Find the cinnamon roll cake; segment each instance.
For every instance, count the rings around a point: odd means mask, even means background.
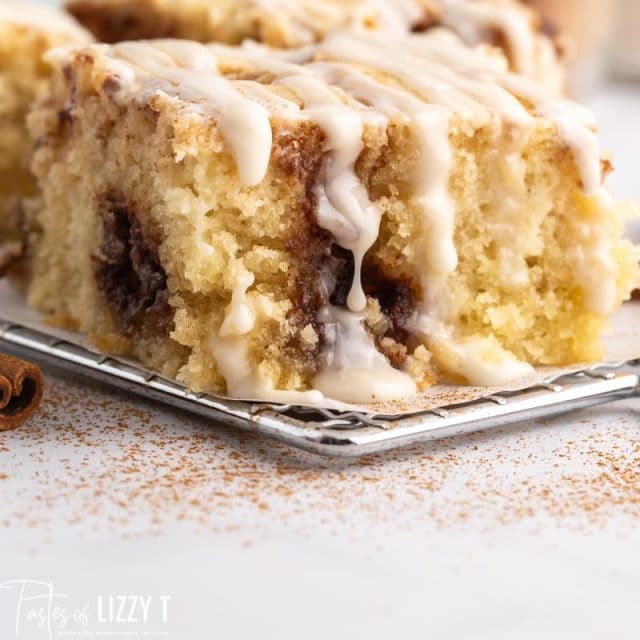
[[[16,213],[20,198],[34,194],[35,182],[28,172],[28,155],[31,144],[26,129],[26,114],[39,93],[46,87],[50,71],[43,59],[44,53],[52,47],[70,43],[89,43],[92,37],[70,17],[64,14],[39,5],[22,2],[2,2],[0,6],[0,245],[18,236]]]
[[[423,35],[333,32],[321,43],[295,51],[275,51],[256,44],[239,47],[170,40],[99,45],[57,51],[48,57],[55,70],[51,88],[30,117],[30,133],[37,143],[32,165],[42,194],[28,208],[35,228],[30,303],[53,318],[66,318],[108,352],[128,354],[197,390],[270,401],[317,403],[329,398],[359,404],[405,398],[440,381],[487,386],[503,385],[530,373],[534,365],[561,365],[602,358],[601,337],[610,317],[638,281],[638,251],[621,236],[630,209],[617,202],[602,184],[611,166],[601,156],[591,113],[510,70],[508,60],[494,49],[470,48],[450,32],[435,29]]]

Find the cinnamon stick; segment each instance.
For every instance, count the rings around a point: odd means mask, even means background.
[[[34,364],[0,353],[0,431],[5,431],[17,428],[32,416],[41,404],[44,384],[41,370]]]

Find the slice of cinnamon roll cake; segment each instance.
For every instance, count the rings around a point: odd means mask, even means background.
[[[339,29],[361,32],[420,33],[439,27],[451,30],[472,45],[487,43],[501,48],[507,54],[512,70],[536,79],[557,90],[564,86],[564,41],[543,22],[539,14],[516,0],[190,0],[186,2],[171,0],[68,0],[67,9],[103,42],[116,42],[126,40],[160,38],[183,38],[204,42],[238,44],[247,38],[273,46],[286,48],[305,46],[322,40],[332,31]]]
[[[29,300],[36,308],[89,334],[103,350],[136,355],[143,363],[198,390],[225,392],[231,396],[288,402],[320,402],[325,397],[361,403],[408,397],[439,381],[500,386],[531,372],[531,367],[596,360],[602,356],[601,336],[612,314],[638,280],[638,252],[621,236],[629,209],[617,203],[602,185],[610,164],[602,160],[590,113],[509,70],[504,56],[464,46],[453,34],[436,30],[427,35],[332,34],[321,44],[295,52],[272,51],[255,44],[242,48],[174,40],[103,45],[57,52],[49,58],[57,69],[49,95],[33,113],[29,124],[36,144],[33,166],[43,196],[31,204],[34,256]]]
[[[18,235],[19,222],[15,213],[20,198],[34,193],[35,183],[28,171],[28,156],[31,144],[26,129],[26,114],[39,93],[46,88],[50,71],[43,59],[44,53],[52,47],[70,43],[89,43],[92,37],[70,17],[64,14],[39,5],[22,2],[2,2],[0,6],[0,247],[8,240],[14,240]]]

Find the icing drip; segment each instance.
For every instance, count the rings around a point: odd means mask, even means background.
[[[543,88],[520,77],[511,74],[501,78],[502,83],[510,90],[535,105],[537,115],[548,119],[556,125],[561,140],[571,149],[575,163],[581,178],[583,191],[588,195],[593,195],[600,189],[602,181],[601,158],[600,146],[596,133],[597,124],[593,115],[590,111],[575,103],[550,97]]]
[[[420,2],[416,0],[370,0],[365,5],[366,9],[370,7],[377,19],[375,23],[380,28],[387,32],[405,33],[411,30],[420,20],[423,16],[426,8],[424,0]]]
[[[571,150],[581,178],[583,192],[587,195],[594,195],[600,188],[602,183],[601,152],[599,140],[594,132],[578,123],[569,115],[551,110],[546,111],[542,110],[543,114],[556,124],[560,137]]]
[[[498,5],[492,0],[440,0],[443,6],[442,19],[443,25],[454,29],[462,39],[471,44],[479,44],[487,40],[487,32],[494,30],[499,32],[506,40],[508,51],[512,60],[514,70],[525,75],[533,74],[532,65],[535,59],[536,38],[530,23],[531,16],[519,5]]]
[[[245,97],[227,80],[219,74],[216,57],[211,49],[176,40],[159,42],[152,48],[143,43],[123,43],[111,47],[115,55],[126,61],[136,72],[138,82],[146,76],[153,80],[164,79],[170,84],[154,87],[199,103],[204,100],[209,110],[215,114],[221,132],[235,158],[242,181],[249,186],[259,184],[265,177],[271,156],[272,134],[269,112],[261,104]]]
[[[267,15],[279,28],[285,41],[292,46],[311,44],[323,38],[330,32],[344,28],[364,32],[383,31],[390,34],[405,34],[410,32],[428,16],[436,23],[451,29],[468,44],[475,45],[492,41],[497,31],[504,41],[514,70],[525,75],[539,76],[543,61],[548,61],[553,68],[559,66],[552,42],[536,31],[532,13],[518,2],[487,0],[247,0],[247,10],[250,16],[253,10],[257,20],[261,16]],[[547,68],[546,73],[555,71]]]
[[[298,75],[279,81],[292,89],[304,100],[303,113],[319,126],[325,132],[328,155],[325,160],[321,179],[314,190],[317,200],[317,220],[319,225],[332,233],[337,243],[342,247],[351,251],[354,256],[355,272],[347,303],[350,310],[357,312],[363,311],[366,305],[366,297],[362,288],[361,273],[364,256],[373,245],[378,237],[381,217],[380,211],[370,200],[366,188],[355,174],[355,165],[364,147],[362,139],[364,130],[363,116],[359,111],[345,105],[326,84],[311,76]]]
[[[374,29],[382,29],[387,32],[406,33],[419,21],[425,11],[425,0],[253,0],[252,2],[261,12],[269,14],[273,19],[283,21],[283,27],[291,29],[291,39],[299,44],[308,44],[317,40],[328,32],[337,28]]]
[[[230,396],[247,400],[251,400],[304,405],[320,405],[327,406],[326,398],[321,391],[315,390],[303,392],[279,390],[274,388],[273,382],[261,374],[260,370],[254,365],[249,356],[249,345],[245,337],[220,338],[214,331],[209,340],[209,347],[217,365],[220,374],[226,382]]]
[[[347,298],[347,305],[351,311],[360,312],[366,308],[366,297],[362,285],[362,268],[364,257],[378,237],[381,215],[379,211],[369,199],[366,190],[356,177],[353,167],[362,149],[361,135],[362,127],[361,122],[353,122],[354,118],[346,116],[340,120],[340,127],[333,129],[333,134],[344,134],[342,138],[344,145],[339,151],[334,151],[327,161],[323,170],[325,178],[321,184],[316,187],[315,194],[318,200],[317,219],[320,226],[332,233],[338,245],[353,252],[354,260],[354,275],[351,288]],[[325,131],[331,130],[328,126]]]
[[[408,93],[392,87],[385,87],[361,71],[336,63],[318,63],[313,67],[320,71],[329,82],[336,84],[358,99],[374,105],[390,119],[403,122],[408,126],[419,151],[419,160],[413,180],[413,202],[422,212],[424,243],[422,253],[424,291],[433,290],[437,281],[442,285],[437,288],[442,289],[447,275],[456,269],[458,258],[454,242],[455,206],[448,192],[448,183],[453,160],[449,138],[449,114],[441,107],[430,105]]]
[[[496,340],[490,338],[472,337],[459,340],[449,339],[441,339],[436,347],[441,363],[451,375],[461,376],[469,385],[483,387],[499,387],[523,378],[534,372],[534,368],[530,365],[517,359],[512,353],[502,348]]]
[[[219,331],[214,330],[209,339],[209,348],[215,359],[219,372],[225,379],[230,395],[245,399],[314,405],[327,403],[324,395],[319,391],[300,392],[276,390],[272,383],[251,361],[249,355],[249,345],[247,337],[255,327],[256,319],[256,309],[247,294],[254,281],[254,276],[237,260],[230,265],[228,277],[234,284],[231,303],[227,307],[224,320]]]
[[[351,289],[347,300],[348,308],[359,313],[366,307],[366,297],[362,288],[361,273],[364,257],[378,237],[381,217],[381,213],[369,198],[367,190],[355,173],[355,165],[364,148],[363,137],[365,124],[387,127],[387,120],[370,113],[360,104],[354,101],[349,102],[327,83],[322,66],[310,65],[304,68],[284,61],[264,63],[263,49],[248,48],[244,52],[243,57],[254,65],[277,74],[276,83],[293,91],[302,102],[298,116],[314,123],[322,129],[325,135],[326,156],[319,181],[314,190],[317,201],[317,219],[319,226],[332,233],[338,246],[353,252],[355,271]],[[218,47],[219,51],[230,52],[228,47]]]
[[[327,307],[320,313],[319,320],[324,323],[326,344],[324,355],[326,366],[314,379],[313,385],[327,396],[341,401],[365,404],[412,397],[417,391],[415,382],[406,374],[392,367],[384,356],[378,352],[364,324],[364,316],[333,307]]]
[[[234,284],[231,303],[227,309],[224,321],[220,329],[219,334],[221,338],[237,337],[246,335],[252,331],[255,325],[256,320],[255,313],[247,297],[247,291],[253,284],[255,279],[253,274],[236,263],[230,270]]]

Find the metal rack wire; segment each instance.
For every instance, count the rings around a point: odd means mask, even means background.
[[[330,456],[354,457],[380,452],[421,442],[485,430],[508,424],[559,414],[582,408],[640,395],[640,360],[600,364],[570,375],[561,375],[520,391],[499,393],[476,400],[398,416],[387,416],[355,411],[345,411],[229,400],[207,394],[193,393],[181,385],[123,360],[93,352],[81,346],[0,318],[0,346],[22,355],[87,375],[100,381],[208,418],[215,422],[263,434],[312,453]]]

